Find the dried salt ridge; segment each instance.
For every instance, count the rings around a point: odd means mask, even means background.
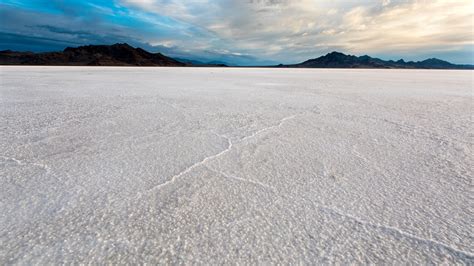
[[[295,69],[41,67],[1,67],[0,106],[1,127],[0,136],[0,264],[100,263],[241,263],[380,263],[473,263],[471,184],[473,155],[472,106],[472,71]]]

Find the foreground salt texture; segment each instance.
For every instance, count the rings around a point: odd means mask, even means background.
[[[474,263],[472,181],[473,148],[472,107],[473,71],[243,69],[211,68],[1,67],[0,112],[0,264],[92,263],[338,263],[358,262],[363,263]]]

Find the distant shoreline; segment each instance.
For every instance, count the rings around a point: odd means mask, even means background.
[[[348,55],[337,52],[332,52],[325,55],[296,64],[285,64],[261,66],[237,66],[221,62],[202,62],[193,60],[174,58],[158,53],[151,53],[140,48],[135,48],[125,43],[121,44],[107,45],[91,45],[74,48],[69,47],[60,52],[46,52],[40,53],[24,52],[20,52],[9,50],[0,51],[0,65],[20,65],[43,66],[110,66],[133,67],[213,67],[220,68],[224,67],[245,68],[306,68],[329,69],[442,69],[465,70],[474,70],[474,65],[459,65],[455,64],[435,58],[432,58],[421,61],[405,61],[401,59],[397,61],[374,58],[367,55],[361,56]]]
[[[392,71],[395,70],[418,71],[474,71],[474,69],[463,68],[457,69],[444,69],[434,68],[430,69],[424,68],[321,68],[299,67],[284,68],[280,67],[268,66],[229,66],[225,67],[211,66],[133,66],[135,65],[126,66],[122,65],[118,66],[99,66],[77,65],[38,65],[0,64],[0,68],[12,67],[16,67],[20,68],[25,67],[66,68],[124,68],[122,69],[131,68],[138,68],[151,69],[155,68],[159,69],[168,68],[173,69],[178,68],[189,69],[187,68],[206,69],[273,69],[288,70],[286,69],[295,70],[299,69],[302,70],[352,70],[356,71],[361,70],[361,71],[368,70]]]

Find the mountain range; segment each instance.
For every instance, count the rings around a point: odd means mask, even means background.
[[[361,56],[348,55],[338,52],[332,52],[323,56],[305,61],[301,63],[289,65],[284,65],[282,64],[275,67],[302,68],[384,68],[389,69],[393,68],[400,69],[474,69],[474,65],[459,65],[455,64],[435,58],[432,58],[417,62],[411,61],[407,62],[402,59],[397,61],[389,60],[383,60],[378,58],[374,58],[367,55]]]
[[[224,67],[228,65],[224,62],[217,61],[205,62],[180,58],[172,58],[159,53],[151,53],[140,48],[135,48],[125,43],[119,43],[111,45],[94,45],[80,46],[76,48],[69,47],[59,52],[47,52],[41,53],[23,52],[19,52],[8,50],[0,51],[0,65],[62,65],[85,66],[174,66],[181,67],[185,66],[216,67]],[[407,62],[402,59],[397,61],[374,58],[367,55],[361,56],[348,55],[338,52],[332,52],[323,56],[296,64],[290,64],[265,67],[288,68],[391,68],[414,69],[474,69],[474,65],[458,65],[434,58],[415,62],[411,61]]]

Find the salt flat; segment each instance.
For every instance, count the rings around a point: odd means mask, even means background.
[[[313,264],[318,263],[474,263],[473,220],[473,71],[261,69],[213,68],[23,67],[0,67],[0,264],[103,263],[200,263],[204,264],[255,263]]]

